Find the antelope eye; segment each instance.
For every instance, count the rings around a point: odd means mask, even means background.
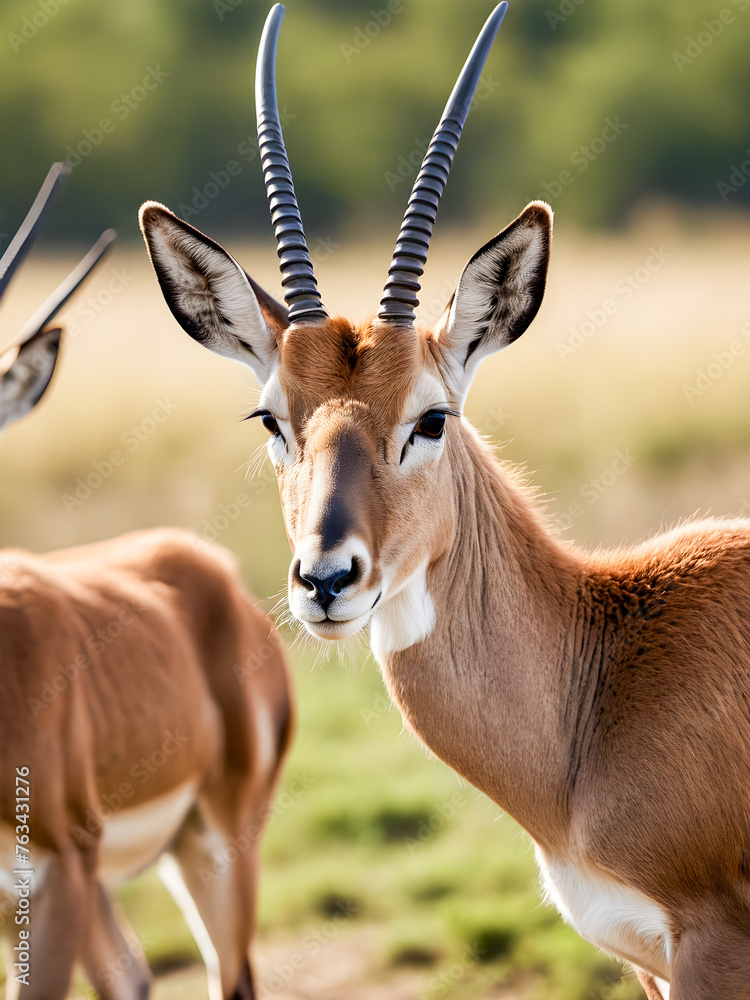
[[[270,434],[278,434],[279,430],[277,422],[274,416],[269,413],[264,413],[261,419],[263,425]]]
[[[433,439],[439,439],[443,435],[445,427],[446,415],[443,411],[430,411],[422,416],[417,423],[414,432]]]

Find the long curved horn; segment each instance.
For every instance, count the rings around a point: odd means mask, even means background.
[[[81,261],[24,325],[18,336],[19,342],[23,343],[32,337],[48,324],[67,301],[100,260],[109,248],[117,235],[114,229],[108,229],[103,233]]]
[[[291,172],[281,130],[278,109],[275,78],[276,53],[279,33],[284,14],[284,5],[275,4],[268,15],[261,39],[256,67],[256,108],[258,137],[261,161],[280,263],[285,300],[289,308],[289,322],[315,323],[325,320],[328,315],[322,304],[311,262],[295,194]]]
[[[415,319],[415,308],[419,303],[417,296],[439,204],[462,131],[487,57],[508,6],[508,2],[501,2],[492,12],[478,36],[448,101],[424,158],[410,197],[397,241],[378,315],[382,320],[411,326]]]
[[[30,250],[46,215],[53,203],[63,180],[70,172],[70,167],[63,163],[53,163],[26,217],[0,260],[0,298],[4,293],[16,270]]]

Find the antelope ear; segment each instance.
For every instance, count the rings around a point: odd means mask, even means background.
[[[146,202],[140,209],[139,218],[146,245],[164,297],[175,318],[189,335],[214,352],[249,366],[262,386],[270,376],[278,358],[278,338],[288,325],[287,310],[249,278],[235,259],[216,243],[177,217],[157,202]]]
[[[11,347],[0,356],[0,430],[24,416],[38,403],[50,382],[58,355],[62,329],[56,328],[37,332],[22,344]]]
[[[526,330],[538,311],[544,292],[552,232],[552,211],[545,202],[532,202],[515,221],[481,248],[471,259],[463,270],[456,290],[436,332],[442,350],[449,386],[455,393],[461,406],[482,359],[512,343]]]

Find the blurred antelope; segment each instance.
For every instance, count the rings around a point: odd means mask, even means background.
[[[114,915],[109,890],[165,855],[164,879],[185,914],[208,967],[210,1000],[247,1000],[253,996],[249,949],[253,932],[259,839],[290,734],[290,690],[281,649],[267,619],[252,605],[230,553],[180,530],[160,529],[40,556],[9,549],[0,554],[0,900],[9,936],[6,998],[61,1000],[67,995],[75,962],[80,962],[103,1000],[144,1000],[151,980],[132,931],[126,936]],[[108,232],[29,324],[17,345],[0,358],[0,427],[31,411],[52,377],[61,331],[45,327],[115,235]],[[22,228],[0,263],[0,295],[26,252],[65,170],[54,166]]]
[[[462,272],[456,291],[434,329],[416,327],[414,310],[438,203],[482,67],[507,6],[502,2],[483,27],[445,110],[412,191],[377,318],[360,326],[327,315],[316,288],[279,126],[275,90],[275,53],[283,8],[273,7],[262,38],[256,82],[259,142],[281,263],[285,307],[257,286],[227,252],[154,202],[141,208],[142,228],[166,302],[187,333],[211,349],[250,366],[263,387],[256,415],[268,430],[293,557],[289,577],[289,607],[313,636],[333,640],[351,636],[367,625],[386,683],[408,726],[442,759],[511,814],[532,835],[547,892],[567,921],[594,944],[634,964],[648,997],[687,1000],[750,997],[750,521],[708,520],[683,526],[630,550],[587,554],[552,536],[528,491],[494,456],[460,412],[480,361],[517,340],[533,320],[543,298],[553,219],[548,205],[536,202],[475,253]]]

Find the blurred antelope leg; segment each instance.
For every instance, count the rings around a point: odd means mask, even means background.
[[[255,923],[255,903],[257,879],[257,843],[252,842],[244,852],[230,847],[229,835],[198,810],[194,810],[169,852],[160,863],[160,875],[182,911],[199,948],[207,968],[209,1000],[253,1000],[254,995],[249,960],[249,950]]]
[[[90,926],[81,951],[81,960],[91,983],[103,1000],[145,1000],[150,995],[151,975],[141,958],[130,945],[114,914],[111,901],[102,885],[98,884],[95,889]],[[135,932],[131,930],[131,939],[135,939]]]

